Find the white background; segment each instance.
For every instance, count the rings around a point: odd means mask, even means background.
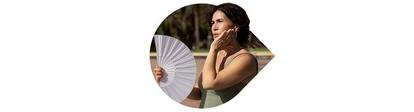
[[[409,0],[351,0],[343,1],[321,0],[291,0],[270,2],[248,1],[234,1],[246,10],[251,20],[251,30],[276,56],[243,91],[240,95],[224,105],[203,111],[260,111],[295,112],[314,111],[321,112],[380,111],[397,112],[414,112],[414,4]],[[156,1],[152,0],[143,2],[132,0],[115,1],[87,0],[56,1],[51,0],[15,0],[11,1],[0,1],[0,112],[26,111],[59,112],[126,112],[149,111],[197,111],[198,109],[189,108],[174,102],[159,89],[151,74],[149,60],[149,49],[152,36],[163,19],[178,8],[195,3],[204,3],[219,4],[223,1]]]

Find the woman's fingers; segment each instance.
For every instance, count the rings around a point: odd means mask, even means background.
[[[154,72],[155,74],[155,76],[161,76],[162,77],[164,71],[163,70],[159,70]]]
[[[234,37],[235,33],[235,29],[229,29],[227,33],[227,35],[225,39],[223,39],[224,43],[223,41],[224,45],[226,45],[230,43],[233,38],[234,40],[235,35]]]
[[[211,45],[212,49],[221,49],[222,45],[223,47],[223,41],[225,40],[222,40],[226,38],[228,34],[228,30],[227,30],[223,32],[215,39],[214,39],[213,43]]]
[[[157,83],[159,83],[161,79],[163,76],[164,70],[160,67],[156,65],[154,68],[154,77]]]
[[[160,72],[161,71],[162,73],[163,69],[161,67],[157,66],[155,66],[154,71],[156,72]]]
[[[157,76],[155,77],[158,82],[162,77],[163,76],[161,76]]]
[[[227,30],[226,30],[222,38],[221,39],[222,42],[226,42],[227,41],[229,36],[231,32],[231,29]]]
[[[222,42],[226,37],[227,39],[228,33],[229,35],[229,30],[224,31],[216,40],[219,42]]]
[[[235,28],[233,32],[232,39],[238,38],[237,37],[238,28]]]
[[[224,47],[231,43],[231,41],[237,37],[237,33],[239,29],[238,27],[234,27],[236,28],[232,28],[227,30],[223,32],[214,40],[212,44],[212,48],[219,49],[223,49],[223,47]]]

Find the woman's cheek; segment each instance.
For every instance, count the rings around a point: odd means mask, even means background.
[[[232,26],[227,24],[226,24],[224,28],[223,27],[224,30],[222,31],[225,31],[232,28]]]

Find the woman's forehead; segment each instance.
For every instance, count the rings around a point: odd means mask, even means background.
[[[214,20],[221,19],[226,19],[227,17],[224,12],[220,11],[222,10],[218,10],[214,12],[213,15],[212,19]]]

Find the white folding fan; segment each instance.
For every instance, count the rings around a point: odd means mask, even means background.
[[[183,43],[179,40],[175,38],[169,36],[163,35],[154,35],[154,40],[156,48],[157,56],[157,60],[158,66],[162,67],[164,70],[163,78],[160,81],[160,87],[169,97],[178,102],[182,102],[190,93],[195,83],[196,73],[196,67],[195,60],[189,48]]]

